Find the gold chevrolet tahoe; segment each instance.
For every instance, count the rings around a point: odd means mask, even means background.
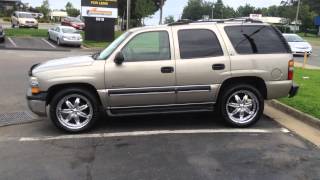
[[[118,38],[103,51],[92,55],[54,60],[32,66],[29,72],[30,80],[27,96],[28,103],[30,110],[39,115],[48,116],[57,127],[69,132],[80,132],[90,129],[100,117],[101,113],[105,113],[109,116],[118,116],[163,113],[210,111],[216,110],[227,123],[235,127],[247,127],[257,122],[263,113],[264,107],[264,100],[289,96],[294,97],[298,90],[298,86],[293,83],[293,56],[287,43],[279,31],[274,27],[263,22],[247,21],[192,22],[182,21],[167,25],[132,29],[123,34]]]

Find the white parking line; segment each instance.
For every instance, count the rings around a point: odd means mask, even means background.
[[[45,39],[43,37],[42,40],[43,41],[53,48],[56,48],[56,46],[55,46],[51,43]]]
[[[10,42],[14,47],[18,47],[14,41],[9,37],[8,38],[8,39]]]
[[[178,134],[208,134],[229,133],[252,133],[257,134],[278,133],[287,133],[291,132],[289,130],[284,128],[279,128],[281,129],[209,129],[187,130],[168,130],[146,131],[142,131],[124,132],[108,133],[86,134],[69,135],[57,136],[32,137],[23,137],[16,139],[17,141],[22,142],[42,141],[59,140],[77,139],[94,138],[101,138],[120,137],[124,137],[145,136],[157,135]],[[12,139],[8,139],[8,141],[13,139],[11,138]]]

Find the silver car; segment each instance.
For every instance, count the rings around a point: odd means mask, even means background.
[[[311,44],[304,40],[303,38],[296,34],[283,34],[283,35],[287,41],[290,46],[291,49],[293,54],[296,55],[302,55],[306,52],[308,56],[312,54],[312,48]]]
[[[51,40],[55,41],[59,46],[64,44],[69,45],[81,46],[83,40],[81,35],[79,31],[72,27],[66,26],[58,26],[56,27],[50,28],[48,31],[48,39]]]
[[[263,114],[264,100],[296,95],[299,87],[293,83],[293,56],[289,46],[278,29],[268,24],[253,22],[198,22],[192,23],[182,22],[162,26],[138,28],[132,29],[123,34],[99,54],[53,60],[32,66],[29,72],[30,80],[27,96],[30,109],[37,114],[48,116],[58,128],[71,132],[78,132],[87,130],[98,121],[101,110],[111,116],[122,116],[161,113],[211,111],[216,110],[228,124],[237,127],[248,127],[257,122]]]

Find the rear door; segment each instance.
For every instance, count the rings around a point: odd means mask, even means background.
[[[205,26],[198,26],[173,26],[174,41],[176,45],[176,63],[177,93],[177,103],[181,104],[190,103],[214,103],[216,100],[218,90],[221,84],[226,78],[230,77],[230,60],[223,42],[222,38],[221,38],[215,25]]]

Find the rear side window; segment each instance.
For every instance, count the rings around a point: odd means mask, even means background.
[[[187,30],[180,30],[178,31],[178,35],[180,50],[180,56],[182,59],[199,58],[208,57],[223,56],[223,52],[219,42],[216,35],[213,31],[204,29],[189,29]]]
[[[242,54],[261,54],[282,53],[288,53],[290,52],[284,39],[278,31],[274,28],[270,26],[258,26],[228,26],[224,28],[231,42],[237,53]]]

